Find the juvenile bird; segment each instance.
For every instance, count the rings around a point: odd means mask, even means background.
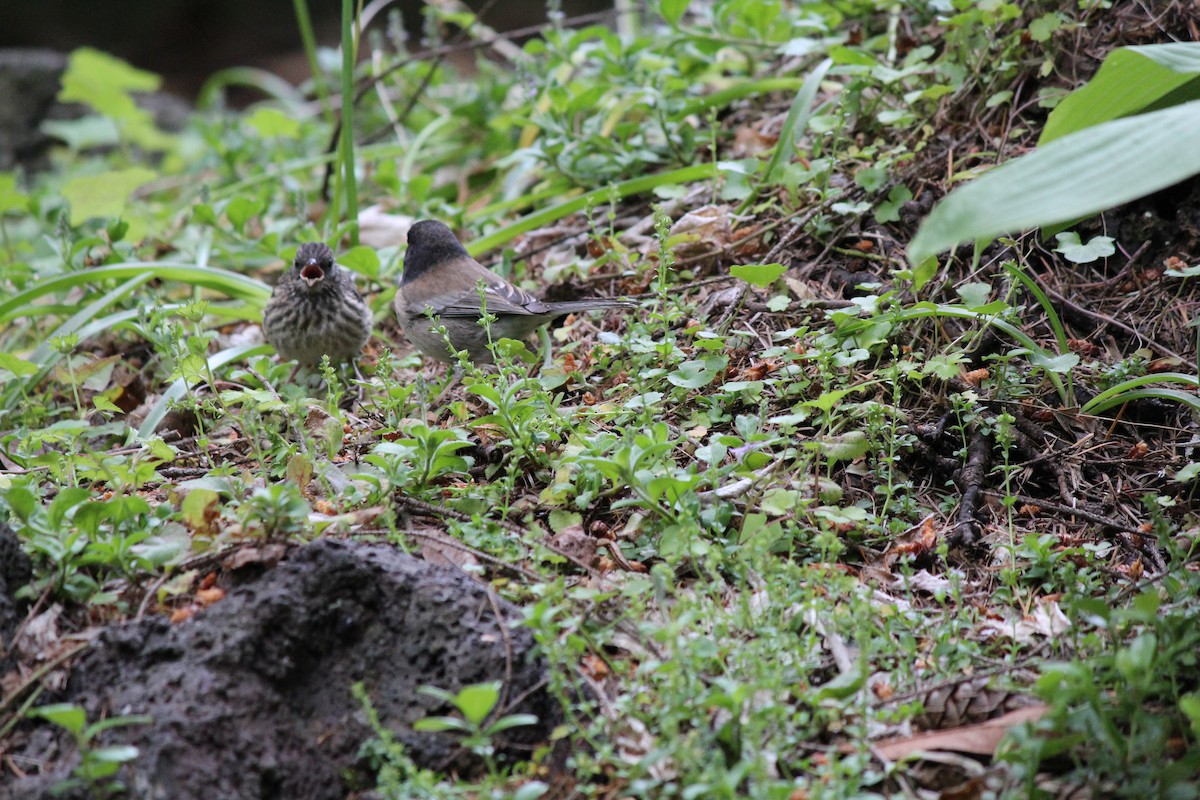
[[[425,355],[446,363],[453,363],[453,355],[442,335],[434,329],[444,325],[453,350],[466,350],[474,363],[491,363],[494,359],[488,347],[488,332],[481,324],[481,300],[478,284],[482,281],[486,288],[484,296],[487,314],[497,317],[490,325],[492,342],[501,338],[523,339],[539,327],[563,315],[573,312],[635,306],[634,302],[612,298],[595,298],[573,301],[545,302],[520,289],[481,265],[471,257],[447,226],[435,220],[425,220],[414,223],[409,231],[402,280],[394,302],[397,315],[407,337]]]
[[[297,360],[303,366],[314,366],[327,354],[333,363],[352,361],[362,349],[370,334],[372,316],[355,286],[350,272],[335,263],[333,252],[325,243],[301,244],[291,268],[286,271],[275,287],[263,315],[263,334],[285,360]]]

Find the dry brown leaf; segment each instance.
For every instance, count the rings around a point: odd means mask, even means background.
[[[278,563],[286,553],[286,546],[280,543],[259,546],[241,547],[221,561],[223,568],[230,571],[235,571],[251,565],[261,565],[267,567],[271,567]]]
[[[581,525],[572,525],[567,527],[547,540],[550,547],[560,553],[589,568],[595,568],[598,556],[598,543],[593,537],[585,533]]]
[[[477,558],[463,544],[435,529],[423,529],[415,533],[421,534],[418,538],[420,552],[423,558],[430,563],[454,567],[465,570],[469,567],[477,567],[479,563]]]
[[[581,667],[585,673],[594,680],[602,680],[611,674],[608,664],[601,658],[594,654],[586,654],[581,661]]]
[[[63,610],[61,604],[55,603],[45,610],[28,620],[23,626],[17,639],[12,646],[14,650],[28,658],[44,661],[48,660],[61,643],[57,622]]]
[[[743,158],[754,157],[774,147],[778,140],[778,134],[765,134],[758,125],[745,125],[736,129],[734,137],[733,148],[734,157],[739,159]]]
[[[223,599],[226,595],[225,591],[218,587],[198,590],[195,594],[195,601],[202,607],[207,607]]]
[[[674,247],[676,254],[681,257],[697,254],[728,246],[732,241],[731,210],[726,206],[708,205],[685,213],[671,228],[669,235],[672,239],[680,236],[683,240]]]
[[[182,608],[176,609],[171,615],[169,619],[170,623],[175,624],[189,620],[194,616],[196,608],[189,606]]]
[[[1018,709],[991,720],[961,727],[878,742],[874,748],[884,757],[894,762],[924,751],[944,750],[990,756],[1010,729],[1025,722],[1040,719],[1048,710],[1050,706],[1039,704]]]
[[[990,372],[986,367],[966,372],[962,377],[964,382],[973,387],[978,387],[984,380],[990,376]]]

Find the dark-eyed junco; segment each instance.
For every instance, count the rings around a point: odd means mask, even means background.
[[[263,315],[263,334],[285,360],[297,360],[301,365],[314,366],[327,354],[333,363],[351,361],[360,353],[370,334],[371,318],[369,310],[355,286],[350,272],[336,264],[332,250],[320,242],[301,244],[291,268],[286,271],[275,287]]]
[[[593,298],[575,301],[545,302],[520,289],[481,265],[471,257],[446,225],[433,219],[414,223],[409,231],[402,280],[395,299],[395,309],[406,336],[424,354],[443,362],[453,363],[453,355],[442,335],[434,329],[444,325],[453,350],[466,350],[474,363],[489,363],[493,361],[487,330],[481,324],[480,281],[486,287],[484,296],[487,314],[497,317],[490,325],[492,342],[501,338],[523,339],[539,327],[565,314],[582,311],[635,306],[631,301],[612,298]]]

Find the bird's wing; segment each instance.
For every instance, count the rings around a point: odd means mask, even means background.
[[[532,295],[507,282],[498,276],[489,273],[479,278],[486,284],[485,294],[486,308],[489,314],[530,315],[534,316],[551,312],[550,307]],[[430,304],[435,313],[444,316],[456,316],[475,317],[480,314],[481,305],[479,292],[476,285],[465,291],[443,295],[438,302]]]

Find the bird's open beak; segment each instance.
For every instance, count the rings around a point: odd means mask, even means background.
[[[301,269],[300,276],[310,289],[323,280],[326,275],[316,260],[312,259]]]

